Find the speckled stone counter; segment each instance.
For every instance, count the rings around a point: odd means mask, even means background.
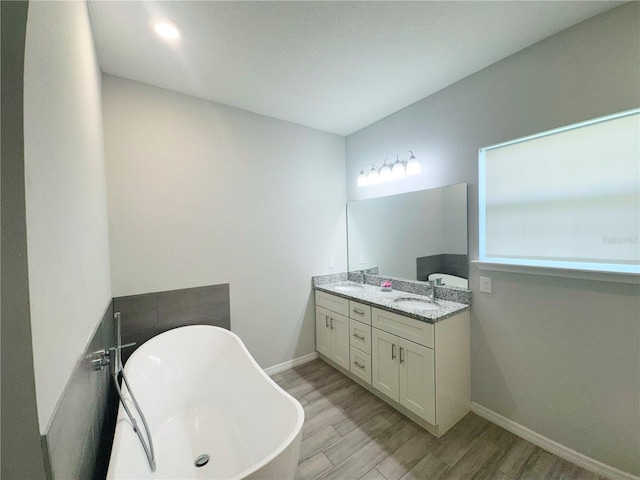
[[[340,297],[357,301],[368,305],[429,323],[435,323],[452,316],[455,314],[470,309],[469,305],[442,299],[436,298],[435,303],[440,307],[436,310],[420,310],[404,307],[393,302],[397,299],[404,298],[422,300],[426,300],[425,296],[415,294],[398,290],[393,290],[389,292],[382,292],[379,286],[375,286],[346,281],[339,281],[332,283],[315,283],[313,288]],[[359,285],[363,288],[357,291],[351,292],[336,291],[334,287],[346,285]]]

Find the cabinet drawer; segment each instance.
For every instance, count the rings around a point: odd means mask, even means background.
[[[349,316],[349,300],[333,295],[320,291],[316,291],[315,294],[316,302],[316,306],[320,306],[328,309],[334,312],[339,313],[346,316]]]
[[[371,355],[371,327],[351,318],[350,320],[350,342],[351,346],[355,347],[365,353]]]
[[[371,356],[363,352],[352,346],[350,350],[350,371],[357,376],[363,380],[368,384],[371,384]]]
[[[353,319],[357,320],[368,325],[372,324],[371,323],[371,306],[367,305],[351,300],[349,300],[349,317]]]
[[[390,312],[382,310],[376,308],[372,308],[372,326],[427,347],[434,348],[434,325]]]

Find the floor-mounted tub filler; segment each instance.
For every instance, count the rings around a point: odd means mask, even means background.
[[[121,402],[119,410],[107,479],[293,479],[298,462],[304,413],[300,404],[271,380],[255,361],[239,338],[228,330],[210,326],[189,326],[174,329],[159,335],[146,342],[131,355],[124,369],[124,373],[148,424],[155,455],[155,472],[151,467],[147,454]],[[124,384],[121,393],[140,430],[144,425]]]

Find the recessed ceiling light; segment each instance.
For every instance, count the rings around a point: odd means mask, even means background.
[[[162,37],[168,39],[176,39],[180,37],[180,33],[176,26],[170,22],[164,21],[156,21],[153,23],[153,27],[157,34]]]

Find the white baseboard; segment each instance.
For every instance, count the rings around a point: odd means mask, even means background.
[[[320,357],[317,351],[312,353],[299,357],[293,359],[289,361],[266,368],[263,370],[270,376],[272,376],[295,367],[312,361]]]
[[[640,480],[640,477],[634,475],[603,463],[556,442],[517,423],[489,409],[474,402],[471,402],[471,411],[512,433],[522,438],[539,447],[589,471],[613,480]]]

